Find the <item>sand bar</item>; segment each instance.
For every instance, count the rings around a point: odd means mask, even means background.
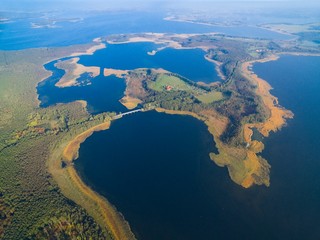
[[[55,65],[57,68],[65,70],[65,74],[63,76],[55,85],[55,86],[60,87],[65,87],[76,86],[77,84],[77,80],[81,75],[85,73],[89,73],[90,77],[95,77],[99,75],[100,73],[100,68],[98,67],[87,67],[83,65],[78,63],[80,59],[78,57],[63,61],[58,61]]]

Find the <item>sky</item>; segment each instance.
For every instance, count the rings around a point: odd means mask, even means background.
[[[300,5],[304,7],[312,6],[316,4],[320,6],[320,0],[245,0],[247,1],[239,0],[223,0],[225,1],[217,0],[170,0],[21,0],[17,1],[11,0],[1,0],[1,4],[0,11],[27,11],[50,10],[73,10],[71,9],[80,10],[97,10],[120,9],[129,9],[162,8],[173,8],[171,7],[181,8],[189,6],[191,8],[196,7],[205,9],[216,4],[232,5],[237,4],[251,6],[264,3],[266,5],[271,6],[275,4],[286,7],[291,7]]]

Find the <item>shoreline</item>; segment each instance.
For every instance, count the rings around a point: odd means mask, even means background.
[[[176,17],[173,16],[169,17],[165,17],[164,20],[168,21],[177,22],[181,22],[186,23],[195,24],[213,27],[224,27],[229,28],[233,27],[237,27],[240,25],[235,25],[229,24],[231,25],[221,24],[217,23],[217,24],[212,23],[198,22],[195,20],[189,20],[174,18]],[[242,26],[261,28],[259,29],[267,30],[271,32],[279,33],[280,34],[289,36],[294,37],[291,39],[298,39],[298,36],[296,36],[293,34],[289,32],[284,31],[266,27],[258,25],[244,25]],[[220,32],[220,33],[224,34],[221,32]]]
[[[123,78],[126,74],[127,75],[130,70],[121,70],[110,68],[104,68],[103,73],[104,76],[107,77],[113,75],[119,78]]]
[[[93,45],[88,48],[88,45],[85,49],[86,44],[82,45],[76,45],[76,47],[84,48],[83,52],[75,52],[76,50],[69,51],[72,53],[65,53],[58,57],[54,56],[49,60],[43,63],[42,68],[42,69],[44,72],[44,74],[48,74],[46,76],[41,78],[35,85],[35,89],[37,89],[39,83],[42,82],[53,75],[53,72],[46,69],[44,66],[49,63],[53,61],[55,61],[65,57],[76,56],[78,56],[75,54],[83,55],[87,53],[87,54],[91,55],[95,52],[93,51],[96,45]],[[38,108],[40,105],[39,95],[37,91],[36,92],[36,97],[35,101],[37,105]],[[96,43],[102,40],[100,39],[102,38],[97,38],[92,40],[92,42]],[[106,44],[104,44],[104,49],[106,46]],[[91,44],[93,43],[88,43]]]
[[[171,114],[186,115],[191,116],[203,122],[207,127],[208,131],[212,136],[216,147],[219,153],[218,154],[212,153],[209,154],[210,159],[217,165],[220,167],[227,167],[230,178],[237,184],[245,188],[250,188],[253,184],[257,184],[269,186],[269,178],[263,178],[264,174],[264,170],[269,166],[266,161],[258,157],[256,153],[260,152],[260,148],[256,147],[255,149],[247,149],[234,147],[230,147],[226,145],[220,141],[219,137],[223,132],[227,125],[228,120],[224,117],[216,113],[208,112],[206,116],[206,111],[201,114],[197,114],[192,112],[184,111],[168,110],[161,108],[154,109],[158,112],[163,112],[167,114]],[[252,176],[261,176],[260,183]]]
[[[64,195],[68,198],[74,201],[79,205],[86,209],[90,215],[94,217],[100,225],[110,233],[114,239],[118,240],[135,239],[135,237],[131,230],[129,225],[122,215],[107,199],[91,189],[91,188],[84,183],[74,167],[73,163],[78,157],[80,145],[82,143],[95,132],[102,131],[109,129],[111,121],[107,121],[92,127],[74,137],[72,140],[60,145],[53,153],[50,160],[48,162],[48,169],[58,184]],[[67,166],[62,167],[63,163]]]
[[[92,42],[96,43],[96,44],[92,46],[83,52],[75,52],[70,55],[72,57],[74,57],[82,55],[93,55],[95,51],[103,49],[107,47],[105,43],[103,43],[101,38],[100,37],[98,38],[94,38]]]
[[[177,18],[174,16],[168,16],[170,17],[166,17],[162,19],[166,21],[177,22],[188,23],[192,24],[208,26],[213,27],[236,27],[233,25],[219,24],[218,22],[217,24],[206,22],[208,23],[204,22],[197,22],[197,20],[193,20],[181,19]],[[217,33],[221,33],[223,32],[219,32]]]
[[[218,77],[222,78],[220,79],[222,80],[226,80],[226,77],[222,72],[220,68],[220,67],[222,64],[222,62],[219,62],[215,60],[211,59],[206,55],[205,54],[205,58],[206,60],[215,64],[215,69],[217,73]]]
[[[194,49],[200,49],[204,51],[204,57],[207,62],[213,63],[218,77],[222,80],[226,80],[226,76],[222,72],[220,68],[222,63],[215,60],[211,59],[207,56],[209,48],[211,47],[205,46],[187,47],[183,47],[179,42],[171,39],[166,39],[176,37],[176,38],[185,39],[193,36],[204,35],[202,34],[172,34],[168,35],[161,33],[144,33],[144,36],[134,37],[130,37],[124,41],[117,41],[107,40],[107,44],[127,44],[141,42],[151,42],[155,44],[168,44],[165,46],[163,46],[151,51],[146,52],[150,56],[155,56],[158,52],[163,50],[167,48],[171,48],[179,50],[187,49],[185,50]],[[119,70],[110,68],[110,69],[105,68],[104,73],[105,76],[114,75],[118,77],[119,73],[126,73],[123,71],[130,71],[128,70]],[[207,86],[211,86],[215,84],[220,81],[216,81],[210,83],[196,82],[200,84]],[[213,32],[207,34],[217,34]],[[109,74],[105,73],[110,70]]]
[[[153,33],[142,33],[141,36],[129,35],[128,39],[119,41],[110,40],[106,40],[108,44],[125,44],[143,42],[151,42],[157,44],[166,44],[166,46],[163,46],[151,51],[147,52],[148,55],[152,56],[156,54],[160,51],[166,48],[183,49],[203,49],[206,53],[209,47],[205,46],[189,47],[183,47],[178,41],[170,39],[173,38],[186,39],[190,37],[205,35],[203,34],[196,33],[188,34],[175,34]],[[205,34],[209,35],[213,35],[218,33],[215,32],[210,32]]]
[[[131,97],[126,95],[124,97],[119,100],[119,102],[123,105],[129,110],[135,109],[142,101],[140,99]]]
[[[263,136],[268,137],[271,131],[275,132],[286,124],[286,119],[293,118],[293,113],[290,111],[278,106],[278,99],[270,93],[271,87],[268,82],[260,78],[249,69],[254,63],[259,62],[275,61],[280,57],[277,55],[273,55],[266,58],[242,63],[240,67],[241,72],[246,79],[257,86],[256,94],[261,97],[262,103],[270,112],[270,116],[263,123],[245,124],[243,126],[243,138],[247,143],[247,147],[235,147],[229,146],[221,142],[219,138],[225,126],[216,128],[218,127],[220,119],[210,116],[210,114],[201,114],[199,115],[191,112],[175,111],[160,109],[156,109],[157,111],[171,114],[190,115],[204,122],[207,126],[209,131],[212,135],[217,148],[220,154],[210,154],[210,158],[220,167],[227,167],[231,178],[234,182],[246,188],[248,188],[255,184],[269,186],[270,184],[269,172],[270,166],[267,161],[258,155],[264,148],[264,143],[251,139],[253,133],[252,128],[257,128]],[[241,159],[242,163],[238,163]]]
[[[278,55],[272,55],[266,58],[242,63],[240,69],[242,74],[246,79],[252,83],[257,86],[256,93],[261,98],[262,104],[266,107],[270,114],[264,122],[260,123],[244,124],[243,129],[243,137],[246,143],[248,148],[253,152],[248,155],[252,165],[258,170],[264,166],[260,166],[257,158],[262,158],[257,154],[263,151],[264,147],[264,143],[256,140],[252,140],[253,130],[251,129],[255,128],[265,137],[269,136],[270,132],[275,132],[281,129],[286,124],[287,120],[294,117],[292,112],[278,105],[278,98],[274,96],[270,93],[272,86],[265,80],[261,78],[253,72],[252,67],[255,63],[259,62],[261,63],[278,60],[281,57]],[[244,184],[250,186],[254,183],[254,179],[248,178]],[[270,169],[270,165],[266,162],[267,163]]]
[[[287,118],[293,118],[293,113],[290,111],[283,108],[278,105],[278,98],[274,96],[270,93],[272,86],[265,80],[261,78],[253,72],[252,67],[255,63],[261,63],[278,60],[281,57],[278,55],[272,55],[266,58],[252,61],[242,63],[240,68],[242,75],[257,86],[256,93],[260,96],[262,101],[264,105],[269,111],[270,115],[266,121],[262,123],[246,124],[244,127],[244,138],[248,141],[249,145],[251,141],[252,132],[251,128],[257,128],[260,133],[265,137],[268,137],[271,131],[275,132],[285,125]]]
[[[55,85],[57,87],[63,88],[64,87],[76,86],[77,84],[77,80],[81,75],[85,73],[89,73],[92,78],[97,77],[100,73],[100,68],[95,66],[88,67],[78,63],[80,59],[81,58],[77,57],[74,58],[62,61],[58,61],[55,65],[56,68],[61,69],[65,71],[65,73]]]
[[[281,52],[262,59],[260,59],[242,63],[241,67],[241,71],[244,76],[250,81],[255,82],[260,92],[260,96],[262,96],[262,100],[267,107],[270,112],[270,116],[265,123],[249,124],[244,125],[244,137],[247,142],[250,143],[253,132],[251,128],[257,128],[264,137],[268,137],[271,131],[275,132],[279,130],[286,124],[286,119],[294,118],[294,114],[290,111],[278,105],[278,98],[274,96],[269,92],[272,90],[272,86],[265,80],[259,77],[252,69],[253,65],[256,63],[261,63],[278,60],[282,55],[301,56],[309,57],[308,56],[320,57],[320,53],[311,53],[289,52]]]

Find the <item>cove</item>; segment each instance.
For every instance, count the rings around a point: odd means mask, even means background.
[[[57,60],[44,65],[45,69],[52,72],[52,76],[39,83],[37,87],[38,98],[40,101],[40,107],[47,107],[59,103],[66,103],[78,100],[85,100],[88,104],[87,108],[90,113],[97,113],[111,111],[122,112],[127,110],[119,101],[123,96],[125,88],[125,84],[124,80],[113,76],[105,77],[101,74],[95,78],[91,78],[87,75],[83,75],[76,81],[86,83],[83,85],[60,88],[55,86],[55,85],[61,78],[64,75],[65,71],[54,66]],[[87,85],[86,82],[90,82],[90,85]]]
[[[263,232],[267,233],[262,223],[263,218],[253,204],[258,198],[252,194],[251,190],[245,190],[230,181],[226,169],[217,167],[209,158],[209,152],[216,152],[213,140],[204,123],[189,116],[170,115],[154,112],[147,112],[127,116],[112,123],[111,128],[107,131],[95,133],[80,146],[79,158],[75,162],[75,166],[81,177],[85,182],[96,191],[105,196],[125,217],[138,239],[254,239]]]
[[[158,52],[154,55],[149,55],[147,54],[161,46],[150,42],[139,42],[137,43],[113,44],[108,44],[106,48],[101,50],[96,51],[93,55],[86,55],[81,57],[79,63],[86,66],[98,66],[104,68],[111,68],[125,70],[132,70],[138,68],[161,68],[176,73],[196,82],[201,81],[201,82],[210,83],[220,80],[216,72],[214,64],[206,60],[204,57],[206,53],[201,49],[180,49],[166,48]]]

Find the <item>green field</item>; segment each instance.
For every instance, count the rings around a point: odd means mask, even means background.
[[[196,96],[196,98],[202,102],[203,103],[210,103],[220,101],[224,99],[224,96],[222,92],[212,91],[211,92]]]
[[[177,90],[191,92],[195,91],[195,88],[190,85],[179,78],[175,76],[172,76],[168,74],[159,74],[156,79],[155,81],[152,81],[148,83],[148,86],[149,88],[159,92],[164,91],[166,90],[166,86],[171,86],[173,91]]]
[[[201,88],[195,83],[192,85],[189,83],[176,76],[173,76],[169,74],[160,74],[156,77],[155,81],[149,81],[148,83],[148,87],[153,90],[160,92],[165,91],[169,91],[165,88],[168,86],[172,87],[171,91],[184,91],[189,93],[196,97],[197,99],[203,103],[208,104],[213,102],[220,101],[224,99],[223,93],[222,92],[214,91],[215,90],[209,91],[205,91],[205,90]]]

